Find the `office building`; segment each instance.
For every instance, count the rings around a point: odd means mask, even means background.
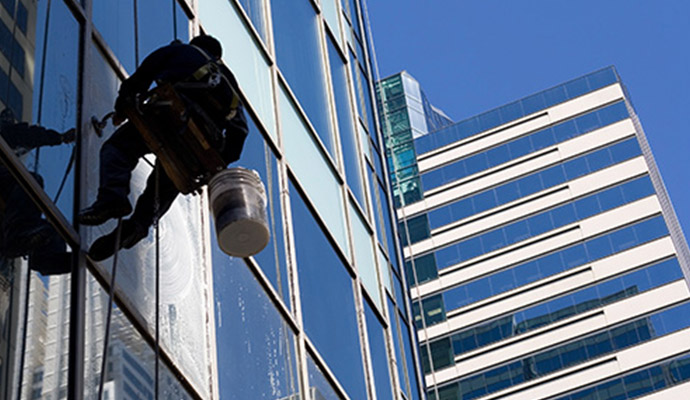
[[[3,138],[0,144],[4,188],[24,196],[22,201],[3,196],[0,205],[1,234],[0,314],[0,399],[96,399],[102,376],[104,397],[114,399],[159,398],[170,399],[347,399],[410,400],[423,398],[424,388],[396,232],[374,97],[368,26],[364,0],[138,0],[0,0],[0,111],[10,108],[18,120],[62,132],[75,128],[78,142],[30,149],[11,148]],[[84,253],[95,239],[117,227],[115,220],[94,228],[74,226],[74,212],[94,202],[98,185],[99,148],[115,130],[111,123],[93,124],[112,110],[120,82],[128,77],[151,51],[176,39],[186,41],[203,31],[218,37],[224,45],[224,60],[238,80],[250,130],[239,165],[258,170],[266,187],[271,241],[261,253],[246,259],[231,258],[218,250],[207,196],[180,196],[155,229],[138,246],[118,252],[106,371],[102,369],[113,258],[100,263],[87,260]],[[19,257],[6,240],[26,228],[8,223],[7,212],[28,207],[54,225],[72,256],[72,273],[47,277],[28,269],[46,250],[43,246]],[[141,193],[155,157],[140,162],[132,176],[132,202]]]
[[[684,399],[690,389],[690,294],[687,281],[690,264],[689,251],[628,92],[612,66],[462,121],[429,129],[439,117],[419,107],[419,84],[405,72],[380,81],[381,110],[407,272],[429,399],[449,400],[484,399]]]

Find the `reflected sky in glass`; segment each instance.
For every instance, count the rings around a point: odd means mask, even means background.
[[[394,399],[391,384],[391,379],[383,326],[367,301],[364,301],[364,307],[372,366],[374,377],[374,383],[378,400],[390,400]]]
[[[267,202],[267,211],[270,239],[266,247],[254,257],[277,291],[282,297],[285,305],[291,309],[290,296],[286,263],[285,244],[283,225],[283,215],[281,205],[278,163],[273,152],[256,126],[252,118],[248,116],[249,133],[244,145],[240,160],[230,167],[239,166],[255,170],[260,175],[266,190]]]
[[[174,14],[173,7],[177,1],[173,0],[147,0],[143,1],[139,0],[136,4],[137,8],[138,38],[138,52],[139,58],[138,62],[141,63],[145,57],[158,48],[168,44],[175,39],[174,28]]]
[[[273,138],[277,141],[270,70],[267,59],[258,48],[256,41],[249,31],[231,3],[225,0],[207,0],[199,3],[199,14],[206,32],[218,38],[224,46],[224,61],[235,75],[242,91],[258,115],[261,121]]]
[[[310,1],[301,0],[297,1],[272,1],[272,7],[276,60],[281,71],[305,112],[332,159],[337,162],[334,139],[330,121],[329,102],[326,89],[326,81],[325,68],[321,51],[320,33],[315,11]]]
[[[340,184],[321,150],[308,130],[303,120],[297,112],[293,103],[283,89],[282,89],[279,94],[279,101],[281,116],[282,133],[284,137],[284,146],[285,156],[293,172],[294,172],[323,219],[340,246],[345,252],[349,252],[348,237],[346,231],[344,205]]]
[[[97,29],[101,34],[113,52],[129,74],[134,72],[136,62],[135,57],[134,16],[134,4],[132,0],[102,0],[93,2],[93,21]]]
[[[336,392],[330,384],[324,374],[311,356],[312,355],[307,354],[307,365],[309,377],[309,395],[308,399],[321,400],[340,400],[342,399]]]
[[[295,187],[291,183],[290,188],[297,263],[305,331],[351,398],[366,399],[366,394],[357,319],[354,298],[352,278],[317,224]]]
[[[64,132],[76,127],[77,103],[77,74],[78,70],[79,26],[63,2],[51,2],[50,19],[47,46],[43,47],[44,43],[41,37],[40,45],[36,47],[37,63],[33,96],[33,120],[35,124],[60,132]],[[73,144],[65,145],[45,146],[31,152],[24,159],[28,169],[39,173],[45,181],[45,190],[49,197],[55,200],[60,210],[70,221],[72,214],[74,171],[70,162],[73,154]],[[45,7],[41,7],[37,25],[39,34],[45,34]]]

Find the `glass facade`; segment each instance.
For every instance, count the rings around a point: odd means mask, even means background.
[[[416,162],[417,152],[415,148],[415,140],[429,133],[450,125],[454,123],[442,111],[433,107],[420,87],[419,83],[405,71],[380,81],[377,87],[379,115],[381,116],[381,124],[385,139],[386,155],[389,167],[391,184],[393,185],[395,207],[416,202],[422,199],[422,187]]]
[[[198,0],[40,0],[1,0],[0,5],[0,112],[14,117],[2,125],[0,145],[0,225],[0,399],[68,399],[95,398],[120,399],[348,399],[411,400],[425,397],[416,338],[391,205],[385,153],[379,137],[363,0]],[[93,124],[111,111],[121,82],[133,73],[150,52],[177,39],[185,42],[203,31],[218,38],[224,46],[224,61],[237,78],[250,131],[237,165],[258,171],[266,188],[270,243],[258,254],[241,260],[220,252],[206,194],[181,196],[141,242],[100,263],[88,258],[86,250],[99,237],[117,227],[115,220],[94,228],[77,225],[74,213],[95,201],[99,180],[99,151],[116,129],[110,124]],[[138,164],[131,177],[132,202],[143,192],[154,158],[152,154]]]
[[[457,123],[449,122],[429,103],[419,85],[404,72],[378,82],[379,107],[397,210],[398,228],[405,258],[405,274],[411,286],[414,325],[421,338],[421,358],[429,399],[448,400],[516,398],[583,399],[633,399],[687,382],[683,367],[689,348],[684,341],[690,331],[687,313],[690,291],[686,280],[690,266],[685,239],[679,229],[641,127],[615,69],[611,66]],[[610,359],[618,362],[609,368]]]
[[[415,147],[420,155],[442,147],[457,141],[511,122],[538,112],[547,108],[615,83],[620,81],[614,67],[609,67],[535,94],[454,124],[446,130],[440,130],[433,135],[429,135],[418,138],[415,142]]]

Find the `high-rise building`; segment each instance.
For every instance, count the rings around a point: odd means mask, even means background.
[[[0,399],[65,399],[96,398],[102,381],[105,399],[151,398],[176,399],[347,399],[410,400],[423,398],[424,388],[395,225],[374,98],[368,24],[363,0],[0,0],[0,111],[10,108],[17,120],[61,132],[76,128],[78,142],[37,148],[10,147],[4,135],[0,141],[0,266]],[[107,364],[103,362],[113,258],[99,263],[87,259],[86,251],[96,238],[116,228],[116,220],[97,227],[76,227],[73,213],[94,201],[98,185],[99,149],[116,128],[109,124],[93,124],[111,111],[120,85],[152,50],[176,40],[186,41],[202,32],[212,34],[224,44],[224,60],[238,80],[250,130],[238,165],[258,170],[266,187],[270,243],[261,253],[246,259],[232,258],[218,250],[206,196],[181,196],[141,244],[118,252]],[[15,239],[36,225],[14,223],[7,216],[18,210],[39,216],[53,225],[73,259],[69,262],[41,245],[20,251]],[[55,263],[66,262],[73,268],[70,274],[47,277],[29,270],[39,254]],[[132,202],[141,193],[155,157],[150,156],[138,164],[132,176]]]
[[[462,121],[429,130],[429,121],[439,118],[419,106],[419,84],[406,72],[380,81],[381,114],[407,272],[429,399],[449,400],[484,399],[677,399],[686,397],[690,386],[690,294],[687,281],[690,270],[690,254],[629,95],[614,68],[609,67]]]

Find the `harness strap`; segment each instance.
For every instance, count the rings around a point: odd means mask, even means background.
[[[198,51],[208,62],[200,67],[193,73],[189,77],[197,82],[182,81],[174,86],[181,88],[205,88],[218,86],[219,82],[211,82],[214,78],[222,80],[232,93],[232,99],[230,103],[230,112],[224,116],[226,120],[230,120],[235,116],[240,103],[240,98],[232,84],[225,75],[220,72],[219,61],[213,59],[202,49],[194,45],[190,45]],[[207,99],[212,102],[219,109],[225,108],[213,98]],[[209,77],[207,82],[201,82],[205,75]]]

